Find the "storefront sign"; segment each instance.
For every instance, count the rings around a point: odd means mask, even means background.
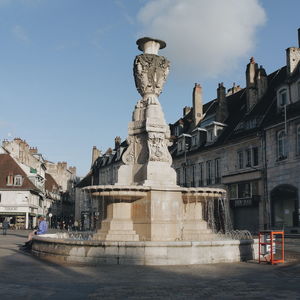
[[[259,196],[254,196],[250,198],[236,199],[230,200],[230,205],[232,208],[243,207],[251,207],[258,206],[258,205],[260,198]]]
[[[25,213],[21,212],[12,211],[8,212],[1,212],[0,210],[0,217],[1,215],[12,216],[25,216]]]
[[[11,211],[16,211],[17,209],[17,207],[4,207],[4,210]]]

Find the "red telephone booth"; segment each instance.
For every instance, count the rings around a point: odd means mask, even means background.
[[[259,263],[263,262],[272,263],[270,264],[284,263],[284,231],[280,231],[266,230],[267,231],[263,231],[259,232]]]

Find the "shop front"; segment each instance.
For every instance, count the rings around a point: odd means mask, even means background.
[[[22,229],[33,229],[36,223],[36,213],[32,212],[24,211],[19,211],[16,207],[15,209],[7,208],[3,208],[3,206],[0,210],[0,223],[2,224],[4,220],[5,219],[9,221],[10,229],[17,229],[15,230]]]

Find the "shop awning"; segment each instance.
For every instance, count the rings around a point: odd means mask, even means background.
[[[25,216],[25,212],[0,212],[0,216],[4,215],[7,216]]]

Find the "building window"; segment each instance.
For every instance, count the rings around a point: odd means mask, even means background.
[[[203,162],[199,163],[199,185],[200,187],[204,185],[203,178],[204,180],[203,175],[203,163],[201,163]]]
[[[296,154],[299,155],[300,155],[300,125],[297,126],[296,139]]]
[[[286,158],[287,156],[286,134],[284,130],[281,130],[277,135],[277,140],[278,156],[278,160],[281,160]]]
[[[283,89],[279,91],[279,106],[283,106],[287,104],[287,89]]]
[[[206,164],[206,181],[207,185],[213,184],[212,183],[212,161],[207,161]]]
[[[193,135],[192,138],[192,146],[197,146],[198,143],[197,139],[197,135]]]
[[[230,199],[237,199],[238,197],[238,185],[236,184],[233,184],[229,185],[229,193]]]
[[[178,151],[181,151],[179,152],[184,151],[184,148],[185,140],[183,139],[179,141],[178,144]]]
[[[253,181],[251,184],[251,194],[252,196],[257,195],[259,195],[259,192],[258,181]]]
[[[250,183],[248,182],[244,183],[240,183],[238,186],[238,198],[247,198],[251,197],[251,192]]]
[[[209,129],[207,132],[207,138],[208,142],[212,142],[213,140],[213,129]]]
[[[6,184],[9,185],[13,185],[13,175],[11,174],[9,174],[6,179]]]
[[[240,151],[236,154],[238,154],[238,168],[241,169],[244,167],[243,156],[243,151]]]
[[[252,161],[253,166],[257,166],[258,164],[259,159],[258,158],[258,147],[256,147],[252,148],[253,163]]]
[[[23,182],[23,179],[21,175],[16,175],[14,178],[14,185],[17,186],[22,186]]]
[[[215,183],[217,184],[221,183],[221,179],[220,164],[220,158],[216,158],[218,159],[215,159]]]
[[[244,182],[236,184],[233,184],[229,185],[228,190],[229,188],[229,193],[230,199],[236,199],[251,198],[253,194],[254,195],[257,195],[258,193],[258,182],[256,181],[254,182]]]
[[[246,149],[246,167],[251,167],[251,160],[252,162],[251,155],[251,149],[249,148],[250,149]]]

